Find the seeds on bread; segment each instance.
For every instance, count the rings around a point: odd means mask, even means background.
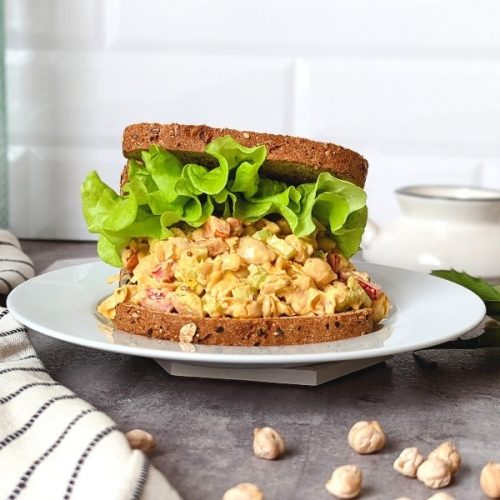
[[[363,335],[373,331],[373,311],[369,308],[323,316],[305,316],[239,319],[225,317],[217,318],[204,317],[204,318],[154,311],[139,305],[123,303],[116,306],[115,326],[120,330],[154,338],[179,342],[180,329],[187,323],[193,323],[198,328],[192,341],[194,344],[246,346],[271,346],[316,343],[345,339]]]
[[[268,177],[294,184],[314,182],[321,171],[329,172],[335,176],[352,182],[360,187],[364,186],[368,168],[368,163],[360,154],[335,144],[284,135],[244,131],[222,128],[214,128],[203,125],[193,125],[143,123],[126,126],[123,137],[123,153],[126,158],[139,157],[141,150],[147,150],[153,143],[176,154],[183,163],[198,163],[208,166],[215,166],[215,159],[204,153],[205,146],[216,138],[229,135],[246,147],[265,145],[268,153],[265,161],[261,168],[262,173]],[[126,166],[122,174],[122,186],[127,181]]]

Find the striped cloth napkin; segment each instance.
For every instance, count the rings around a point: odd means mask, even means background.
[[[32,261],[22,251],[18,240],[13,234],[5,230],[0,230],[0,304],[4,304],[6,295],[16,286],[22,282],[34,276],[34,269]]]
[[[20,499],[105,500],[182,500],[164,477],[149,462],[146,456],[140,450],[132,450],[125,436],[109,417],[51,378],[30,343],[26,328],[16,321],[6,308],[0,309],[0,498],[11,500]],[[0,281],[7,293],[21,280],[34,275],[31,261],[20,249],[17,239],[9,233],[0,231]]]

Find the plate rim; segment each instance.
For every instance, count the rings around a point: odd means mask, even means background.
[[[287,366],[309,365],[332,362],[372,358],[411,352],[443,343],[457,338],[479,325],[487,312],[483,301],[475,294],[464,287],[437,277],[404,269],[371,263],[363,262],[362,265],[373,268],[424,276],[430,280],[443,280],[450,286],[460,290],[464,295],[468,295],[471,302],[475,302],[477,313],[473,320],[468,324],[434,340],[430,339],[424,340],[403,346],[382,346],[374,348],[340,351],[329,351],[302,353],[259,353],[254,350],[267,348],[249,347],[255,351],[250,353],[206,352],[190,352],[179,350],[163,350],[147,347],[133,346],[83,338],[79,335],[61,332],[32,320],[16,307],[17,296],[27,287],[32,286],[34,282],[45,279],[54,273],[91,266],[107,265],[98,260],[91,262],[81,263],[40,274],[16,287],[7,297],[7,307],[18,321],[34,331],[65,342],[104,351],[130,355],[174,361],[184,363],[212,365],[230,365]],[[94,315],[94,310],[87,313]],[[279,347],[274,348],[279,352]]]

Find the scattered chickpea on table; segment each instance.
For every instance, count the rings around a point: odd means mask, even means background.
[[[154,437],[150,433],[145,431],[141,429],[134,429],[126,432],[126,437],[132,449],[138,449],[146,453],[150,452],[156,447],[156,443]]]
[[[254,432],[253,449],[256,456],[264,459],[273,460],[281,456],[285,450],[285,442],[279,433],[270,427],[265,427],[261,428],[256,428]]]
[[[355,451],[361,454],[370,454],[381,450],[386,445],[386,436],[384,431],[380,424],[376,421],[360,421],[353,425],[348,434],[348,443]]]
[[[361,470],[356,465],[344,465],[334,470],[330,479],[325,486],[330,493],[340,499],[350,499],[358,497],[361,491],[362,485],[362,479],[363,479]]]
[[[455,497],[452,496],[447,493],[443,492],[439,492],[426,499],[429,500],[455,500]]]
[[[449,464],[451,471],[451,475],[455,474],[459,467],[461,463],[461,458],[460,454],[454,444],[450,442],[444,442],[429,454],[429,458],[439,458]]]
[[[451,469],[448,463],[441,459],[436,457],[432,457],[424,461],[417,469],[417,478],[427,486],[434,489],[446,487],[450,484],[452,476]]]
[[[480,476],[480,485],[483,492],[488,497],[493,499],[500,498],[500,463],[498,463],[491,461],[483,467]]]
[[[462,461],[460,453],[454,444],[448,441],[431,451],[426,459],[415,446],[403,449],[393,464],[393,468],[405,477],[416,478],[431,489],[447,487],[460,466]],[[374,453],[384,448],[387,439],[385,432],[377,421],[360,421],[353,425],[348,434],[348,443],[356,452],[362,455]],[[357,465],[343,465],[336,468],[325,485],[328,492],[340,499],[350,499],[358,497],[362,492],[363,474]],[[255,428],[253,438],[253,451],[257,457],[268,460],[275,460],[285,453],[285,440],[274,428],[266,426],[261,428]],[[480,476],[480,488],[489,499],[500,499],[500,463],[491,461],[483,467]],[[264,494],[257,485],[250,483],[241,483],[225,491],[222,500],[264,500]],[[125,434],[131,448],[148,453],[156,447],[155,439],[151,434],[141,429],[132,429]],[[456,500],[453,496],[445,492],[437,492],[426,500]],[[408,497],[399,497],[395,500],[412,500]]]
[[[422,463],[424,462],[424,458],[416,447],[411,447],[409,448],[405,448],[394,462],[393,467],[395,470],[404,476],[411,478],[417,478],[417,470]]]
[[[226,491],[223,497],[223,500],[264,500],[264,496],[261,490],[255,485],[251,483],[241,483]]]
[[[447,440],[430,452],[426,459],[415,446],[403,449],[393,464],[393,468],[405,477],[416,478],[430,488],[436,489],[448,486],[461,465],[462,459],[457,447]],[[361,421],[354,424],[348,432],[348,443],[353,450],[362,455],[375,453],[383,449],[387,440],[386,433],[378,421]],[[363,473],[357,465],[343,465],[336,468],[325,485],[326,490],[335,497],[341,499],[357,498],[362,493]],[[253,446],[254,454],[261,459],[273,460],[281,456],[285,451],[285,442],[282,436],[272,428],[268,426],[254,429]],[[486,496],[492,499],[500,498],[500,463],[490,462],[481,470],[480,481],[481,489]],[[222,500],[264,500],[264,494],[256,485],[249,483],[242,483],[226,491]],[[455,497],[445,492],[437,492],[426,500],[455,500]],[[412,500],[408,497],[399,497],[395,500]]]

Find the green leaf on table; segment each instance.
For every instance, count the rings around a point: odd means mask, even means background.
[[[471,276],[465,272],[460,272],[453,269],[449,270],[435,270],[431,272],[432,275],[440,277],[463,286],[475,293],[484,301],[500,301],[500,291],[498,290],[492,285],[483,279]]]
[[[500,301],[485,301],[486,308],[487,310],[487,314],[490,316],[499,316],[500,318]]]
[[[453,269],[449,270],[435,270],[431,272],[431,275],[439,277],[463,286],[479,296],[485,303],[488,315],[500,315],[500,287],[494,286],[481,278],[474,277],[465,272],[460,272]]]

